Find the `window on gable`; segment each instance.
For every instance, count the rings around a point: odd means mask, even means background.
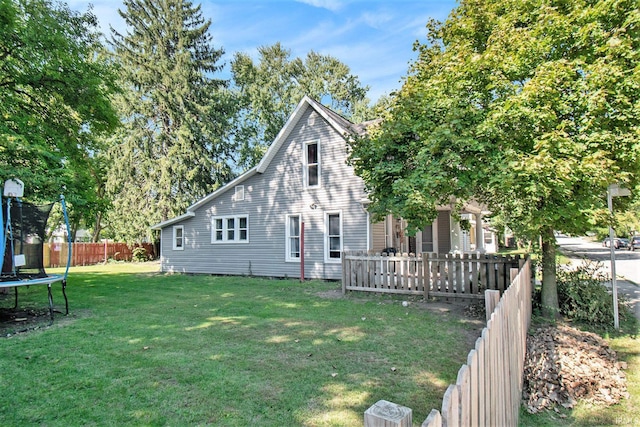
[[[288,215],[286,222],[286,261],[299,261],[301,256],[300,225],[301,224],[299,215]]]
[[[181,226],[174,226],[173,229],[173,250],[184,250],[184,226],[179,225]]]
[[[227,243],[248,242],[249,238],[249,229],[248,216],[222,216],[212,218],[212,243]]]
[[[305,178],[307,187],[320,187],[320,160],[319,145],[317,142],[305,143]]]
[[[342,228],[341,215],[338,211],[337,213],[327,213],[326,220],[326,229],[325,233],[326,237],[325,246],[325,260],[331,262],[338,262],[341,260],[342,246]]]
[[[243,201],[245,198],[245,192],[244,185],[237,185],[235,188],[235,193],[234,200],[237,201]]]

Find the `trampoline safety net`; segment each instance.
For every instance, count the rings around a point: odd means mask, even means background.
[[[11,204],[10,213],[10,219],[7,213],[6,201],[2,200],[2,207],[4,214],[4,227],[6,240],[5,253],[0,280],[5,281],[32,279],[46,277],[43,261],[43,245],[46,239],[46,226],[53,204],[39,205],[14,200]],[[16,265],[12,264],[18,255]],[[6,223],[10,220],[10,224]]]

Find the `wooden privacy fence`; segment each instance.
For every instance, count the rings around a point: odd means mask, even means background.
[[[488,322],[467,358],[467,362],[459,370],[456,383],[449,386],[445,393],[441,410],[432,410],[421,427],[462,426],[518,426],[519,410],[523,384],[523,376],[526,347],[526,338],[531,319],[531,302],[532,294],[531,263],[528,258],[520,270],[512,269],[513,281],[492,311],[491,301],[498,301],[499,290],[486,290]],[[365,412],[364,423],[365,427],[382,426],[412,426],[412,411],[408,408],[385,401],[379,401]],[[382,407],[385,409],[376,411],[374,407]]]
[[[427,253],[415,255],[407,254],[395,256],[372,254],[362,251],[343,252],[342,284],[343,294],[346,290],[421,295],[425,297],[470,298],[483,298],[484,289],[491,289],[503,292],[509,285],[509,269],[519,268],[525,261],[519,256],[501,256],[490,254],[445,254]]]
[[[105,242],[99,243],[72,243],[72,253],[71,266],[93,265],[105,262],[111,259],[118,261],[128,261],[132,260],[133,250],[137,247],[143,247],[147,252],[148,256],[155,257],[155,252],[153,244],[138,244],[130,246],[125,243]],[[47,243],[43,245],[43,262],[45,268],[66,266],[67,262],[69,243]]]

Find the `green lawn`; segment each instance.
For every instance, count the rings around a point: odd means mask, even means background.
[[[153,274],[158,264],[113,264],[72,269],[68,289],[71,314],[67,317],[57,314],[54,325],[1,338],[0,351],[0,426],[139,425],[308,426],[362,426],[364,410],[382,398],[413,408],[414,425],[419,425],[433,408],[440,408],[445,388],[454,381],[477,335],[478,326],[451,312],[439,313],[415,301],[403,308],[401,298],[359,293],[341,297],[338,282],[271,280],[253,278]],[[21,306],[46,308],[46,287],[38,286],[20,290]],[[58,310],[64,307],[59,285],[54,285],[54,299]],[[0,299],[2,307],[11,307],[14,298],[10,295]],[[2,325],[3,337],[14,326]]]

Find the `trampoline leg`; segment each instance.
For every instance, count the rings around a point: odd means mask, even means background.
[[[68,301],[66,293],[66,287],[67,283],[66,279],[62,281],[62,291],[65,301],[65,307],[66,311],[65,315],[68,315],[69,313],[69,308]]]
[[[49,302],[50,320],[50,325],[52,325],[54,321],[54,320],[53,299],[52,294],[51,284],[48,284],[48,298]]]
[[[17,309],[18,307],[18,286],[14,287],[15,298],[14,309]]]

